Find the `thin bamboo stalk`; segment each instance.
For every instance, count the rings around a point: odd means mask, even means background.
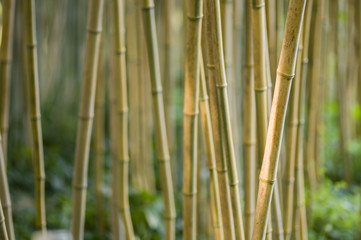
[[[211,1],[205,1],[204,12],[205,17],[204,34],[203,38],[205,42],[205,48],[207,60],[207,71],[208,75],[207,82],[209,93],[211,119],[212,127],[215,131],[213,132],[215,153],[216,157],[216,167],[219,186],[222,216],[224,238],[232,240],[235,239],[235,234],[232,211],[230,192],[230,187],[228,183],[228,172],[227,165],[224,153],[221,124],[221,118],[218,105],[219,105],[215,77],[216,79],[217,71],[215,67],[215,62],[216,54],[213,42],[214,37],[212,33],[213,24],[214,20],[211,14],[214,7]]]
[[[197,165],[198,117],[199,100],[200,54],[201,30],[203,0],[198,0],[196,1],[190,1],[186,4],[187,8],[186,37],[185,79],[184,110],[184,126],[183,139],[184,143],[183,180],[183,218],[184,222],[183,235],[183,239],[196,239],[196,218],[197,174]]]
[[[274,79],[276,75],[276,64],[277,60],[276,47],[277,34],[276,27],[276,19],[277,15],[276,8],[276,0],[271,0],[273,1],[267,1],[265,2],[266,6],[266,16],[268,43],[269,55],[269,59],[271,75],[271,79]],[[274,81],[273,84],[274,86]]]
[[[0,130],[2,137],[3,150],[5,162],[7,158],[7,139],[9,119],[10,91],[11,68],[12,64],[13,35],[14,29],[15,7],[16,0],[3,0],[3,23],[1,39],[0,56],[0,107]],[[11,235],[9,232],[10,238],[11,240]]]
[[[0,200],[2,204],[0,208],[1,213],[0,214],[0,224],[4,226],[0,226],[0,239],[2,239],[3,233],[7,233],[9,239],[11,240],[15,240],[14,228],[13,223],[12,212],[12,208],[9,189],[8,181],[6,171],[5,161],[4,157],[1,142],[2,144],[2,139],[0,134],[0,190],[1,188],[0,195]],[[5,232],[3,231],[3,227],[6,227]]]
[[[43,145],[41,121],[39,87],[38,71],[37,48],[36,32],[35,9],[35,0],[27,0],[25,9],[26,13],[25,21],[27,28],[27,33],[26,37],[27,45],[27,56],[29,91],[31,125],[32,131],[32,145],[34,169],[35,181],[35,191],[36,213],[36,225],[42,232],[44,238],[46,235],[46,224],[45,201],[45,176],[43,154]]]
[[[162,187],[164,203],[165,230],[166,228],[165,239],[175,239],[175,220],[176,216],[173,189],[170,160],[165,122],[164,108],[160,72],[158,49],[156,34],[155,16],[154,9],[154,4],[153,0],[143,0],[143,21],[148,54],[148,59],[151,81],[151,87],[153,99],[153,103],[155,122],[157,153],[157,157],[160,170],[160,176]]]
[[[272,104],[269,127],[267,135],[266,147],[261,170],[260,177],[256,213],[255,226],[253,232],[252,239],[256,240],[261,239],[265,236],[267,219],[269,215],[270,205],[277,174],[278,159],[282,138],[286,109],[287,107],[289,94],[295,70],[297,50],[305,6],[306,0],[291,0],[289,4],[285,30],[285,35],[279,63],[274,96]]]
[[[233,219],[236,239],[244,239],[244,233],[242,216],[240,203],[238,174],[235,155],[229,109],[227,86],[224,58],[223,54],[222,31],[220,19],[220,4],[219,0],[214,0],[212,1],[213,8],[206,12],[213,18],[213,25],[211,33],[213,36],[213,47],[215,47],[215,65],[217,74],[215,80],[216,82],[217,92],[219,99],[219,111],[221,114],[221,125],[224,142],[224,152],[227,164],[229,169],[228,174],[230,189]]]
[[[214,235],[216,240],[220,240],[224,239],[223,231],[222,218],[222,213],[220,201],[220,194],[215,162],[216,162],[216,158],[213,137],[213,132],[211,124],[211,117],[210,113],[208,96],[203,61],[201,56],[200,67],[200,89],[199,102],[200,113],[205,144],[209,173],[210,191],[212,219],[212,223],[214,231]]]
[[[8,235],[6,226],[6,222],[5,222],[6,220],[4,216],[3,209],[0,201],[0,239],[4,240],[8,240]]]
[[[284,0],[275,0],[276,2],[276,55],[277,59],[275,60],[279,61],[280,54],[282,46],[282,42],[284,33],[285,21],[285,15],[284,17],[285,11]]]
[[[86,201],[87,175],[89,156],[89,151],[91,135],[91,130],[93,121],[96,83],[98,60],[101,36],[102,26],[103,0],[91,0],[88,12],[88,24],[86,48],[82,88],[82,93],[80,103],[77,138],[76,142],[75,163],[73,175],[73,198],[72,221],[71,229],[74,240],[79,240],[83,239],[84,233],[84,228]]]
[[[252,41],[252,0],[248,0],[245,2],[246,10],[246,33],[245,56],[243,91],[243,148],[244,166],[245,206],[245,239],[247,240],[251,239],[254,220],[256,198],[256,167],[257,163],[256,154],[256,127],[254,123],[255,121],[255,103],[254,80],[253,42]]]

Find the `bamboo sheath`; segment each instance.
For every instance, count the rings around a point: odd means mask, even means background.
[[[8,181],[6,171],[5,161],[4,157],[1,142],[2,144],[2,139],[0,134],[0,199],[2,206],[0,209],[1,213],[0,213],[0,239],[4,239],[1,236],[3,236],[6,232],[7,238],[5,239],[9,238],[10,240],[14,240],[15,238],[13,222],[12,213],[12,209],[9,188]],[[3,227],[7,227],[6,228],[4,232]]]
[[[238,174],[235,155],[229,109],[227,88],[227,84],[223,54],[222,32],[220,20],[220,5],[219,0],[213,0],[211,2],[213,6],[212,11],[206,11],[213,19],[213,25],[211,33],[213,36],[213,47],[215,47],[215,65],[217,74],[215,78],[219,103],[219,111],[221,114],[221,125],[224,142],[224,152],[227,164],[229,169],[228,174],[230,189],[233,219],[236,239],[244,239],[244,233],[242,216],[240,203]]]
[[[254,220],[256,198],[256,167],[257,163],[256,154],[256,130],[254,122],[255,122],[255,103],[254,80],[253,44],[252,41],[252,0],[248,0],[245,2],[246,10],[246,32],[245,55],[244,77],[243,86],[243,147],[244,167],[245,203],[245,239],[247,240],[251,239]]]
[[[126,239],[130,240],[134,240],[134,232],[130,214],[128,194],[129,164],[128,141],[128,107],[126,61],[125,33],[124,2],[123,0],[113,0],[114,28],[114,50],[115,72],[116,73],[115,77],[118,84],[117,88],[118,100],[117,108],[118,110],[119,132],[120,132],[118,149],[119,163],[118,177],[119,185],[119,199],[118,206],[124,224]]]
[[[199,102],[200,113],[205,144],[209,172],[210,192],[211,203],[212,221],[214,232],[215,240],[223,240],[224,238],[222,220],[222,212],[220,200],[220,193],[219,189],[218,178],[216,170],[216,158],[213,137],[213,132],[211,122],[211,117],[209,105],[209,100],[207,91],[206,80],[204,69],[203,61],[201,55],[200,64],[200,89]]]
[[[98,60],[101,36],[102,24],[103,0],[91,0],[88,12],[88,17],[86,49],[81,98],[80,103],[77,138],[76,143],[75,162],[73,180],[73,198],[72,221],[71,229],[74,240],[78,240],[83,239],[84,233],[84,226],[86,202],[87,176],[92,123],[93,123],[94,111],[95,94]]]
[[[46,233],[46,224],[45,201],[45,176],[43,154],[43,146],[41,122],[39,86],[38,72],[37,51],[36,29],[35,14],[35,0],[28,0],[26,3],[26,18],[27,33],[26,37],[27,47],[27,56],[29,91],[31,124],[32,134],[32,141],[33,161],[35,180],[35,189],[36,215],[36,225],[42,232],[44,238]]]
[[[10,92],[10,83],[11,75],[12,57],[13,41],[15,10],[15,0],[3,0],[3,18],[0,53],[0,130],[2,137],[2,143],[5,163],[7,158],[7,139],[9,119]],[[9,238],[12,239],[11,237],[11,233],[8,233],[10,236]]]
[[[0,202],[0,239],[4,240],[8,240],[9,239],[8,236],[6,225],[6,220],[4,216],[3,209],[1,204],[1,200]]]
[[[222,138],[221,118],[218,106],[219,104],[215,78],[216,78],[217,69],[215,67],[216,52],[213,43],[213,39],[214,37],[212,33],[213,23],[214,20],[211,14],[214,7],[211,1],[205,1],[204,11],[205,19],[204,29],[205,29],[203,38],[205,41],[205,46],[207,61],[207,72],[208,74],[207,83],[209,91],[209,96],[211,120],[213,132],[216,163],[216,168],[219,186],[222,218],[224,238],[232,240],[235,239],[234,227],[230,194],[230,187],[228,183],[228,172],[226,160],[224,156],[224,151],[223,147],[224,141]]]
[[[148,54],[148,59],[151,81],[151,87],[153,102],[155,122],[157,153],[157,157],[160,170],[160,176],[162,187],[164,202],[164,206],[165,227],[166,231],[165,239],[175,239],[175,220],[176,216],[173,189],[170,160],[165,123],[165,119],[163,99],[160,72],[158,49],[156,34],[156,29],[154,8],[154,4],[153,0],[143,0],[143,21]]]
[[[290,0],[286,23],[284,40],[279,63],[275,89],[270,118],[269,129],[268,129],[266,145],[260,176],[256,213],[255,226],[253,232],[252,239],[256,240],[263,238],[266,231],[266,221],[269,214],[270,204],[277,173],[278,160],[280,149],[280,145],[282,137],[285,115],[288,102],[289,93],[294,75],[295,69],[297,52],[300,33],[306,1],[304,0]]]
[[[200,65],[199,66],[200,58],[201,24],[203,16],[202,14],[203,0],[198,0],[196,1],[190,1],[186,4],[187,8],[186,37],[186,48],[184,102],[184,131],[183,135],[184,147],[183,174],[183,218],[184,222],[183,235],[183,239],[196,239],[196,218],[197,212],[196,207],[197,185],[197,156],[198,126],[199,91]]]

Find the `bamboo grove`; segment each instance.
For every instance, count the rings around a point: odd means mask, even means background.
[[[359,176],[361,152],[361,33],[360,0],[94,0],[74,2],[70,0],[42,4],[35,0],[1,0],[0,89],[0,239],[23,239],[19,188],[22,188],[16,166],[32,166],[30,173],[33,179],[25,205],[33,213],[29,229],[38,233],[39,239],[48,239],[57,227],[56,220],[61,218],[70,239],[166,239],[263,240],[318,239],[316,221],[332,221],[326,216],[318,220],[317,197],[328,181],[344,181],[347,191],[360,197],[361,181]],[[71,154],[60,157],[66,145],[54,147],[53,142],[60,143],[67,135],[72,130]],[[358,216],[351,239],[361,239],[361,208],[358,204],[353,210]],[[58,216],[52,212],[63,194],[70,207]],[[67,186],[66,190],[53,197],[53,178]],[[62,131],[56,128],[55,121],[64,121]],[[17,120],[25,116],[23,126],[17,129]],[[55,176],[61,171],[69,178],[65,180]],[[61,63],[59,59],[70,53],[71,57]],[[26,146],[27,151],[19,149],[20,143]],[[58,158],[51,152],[57,150]]]

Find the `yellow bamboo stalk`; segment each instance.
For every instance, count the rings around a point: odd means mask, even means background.
[[[256,213],[255,226],[253,232],[252,239],[255,240],[261,239],[265,236],[267,219],[269,215],[270,205],[277,174],[278,159],[282,137],[285,115],[288,102],[289,93],[294,75],[296,62],[296,58],[301,27],[302,23],[306,0],[291,0],[289,4],[285,30],[285,35],[278,68],[275,90],[271,111],[269,127],[267,135],[266,147],[261,170],[260,177]]]
[[[7,139],[9,119],[9,113],[10,85],[11,73],[12,59],[13,39],[15,11],[15,0],[3,0],[3,18],[0,53],[0,132],[2,136],[2,143],[5,162],[7,158]],[[9,232],[10,238],[11,240],[11,235]]]
[[[229,181],[227,165],[224,153],[221,124],[221,118],[218,106],[219,105],[215,77],[216,79],[217,70],[215,67],[216,52],[213,43],[214,36],[212,32],[214,19],[211,14],[213,12],[214,4],[210,1],[205,1],[205,5],[204,9],[205,15],[204,34],[203,38],[205,43],[205,47],[207,60],[207,72],[208,74],[207,83],[209,91],[210,108],[212,128],[214,129],[214,144],[216,159],[216,167],[219,186],[222,218],[224,238],[232,240],[235,239],[235,233],[232,212]]]
[[[87,176],[91,130],[93,121],[96,83],[98,60],[101,36],[103,7],[103,0],[92,0],[89,7],[88,14],[87,36],[86,49],[82,88],[82,93],[80,103],[77,138],[76,142],[75,163],[73,175],[73,199],[72,220],[71,229],[74,240],[79,240],[83,239],[86,202]]]
[[[175,239],[175,220],[176,216],[173,189],[170,161],[165,121],[163,98],[160,71],[158,47],[156,33],[154,6],[153,0],[143,0],[143,20],[148,56],[148,62],[150,71],[151,83],[151,89],[152,93],[155,122],[157,153],[157,157],[160,170],[160,176],[162,187],[164,203],[165,230],[166,228],[165,239]]]
[[[35,14],[35,0],[27,0],[25,9],[26,15],[25,21],[27,29],[26,41],[27,43],[27,56],[29,92],[31,124],[32,134],[32,143],[33,157],[35,181],[35,191],[36,213],[36,225],[42,232],[44,238],[46,235],[46,224],[45,201],[45,176],[43,154],[43,147],[42,134],[41,121],[39,87],[38,71],[37,52],[36,27]]]
[[[184,131],[183,135],[184,147],[183,174],[183,218],[184,222],[183,233],[183,239],[196,239],[196,218],[197,212],[196,207],[197,185],[197,156],[198,126],[199,91],[199,84],[200,70],[199,66],[200,58],[200,50],[202,15],[203,0],[198,0],[196,1],[190,1],[186,4],[187,8],[186,37],[185,79],[184,98]]]
[[[277,15],[276,8],[276,0],[271,0],[273,1],[267,1],[265,2],[266,6],[266,17],[268,42],[269,54],[270,71],[271,75],[271,79],[275,80],[274,79],[276,75],[276,64],[277,60],[276,47],[277,34],[276,27],[276,19]],[[273,84],[274,86],[274,81]]]

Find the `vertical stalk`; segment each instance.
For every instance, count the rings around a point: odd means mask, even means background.
[[[37,47],[36,32],[35,9],[35,0],[26,0],[26,18],[27,33],[26,37],[27,45],[27,56],[29,91],[30,109],[32,136],[33,164],[34,167],[35,183],[36,220],[36,225],[42,232],[44,238],[46,234],[46,224],[45,201],[45,176],[43,154],[43,145],[41,121],[39,87],[38,70]]]
[[[212,128],[216,131],[213,132],[216,158],[216,167],[219,186],[221,207],[222,211],[222,218],[224,237],[226,239],[235,240],[235,234],[232,211],[230,192],[230,187],[228,183],[228,170],[223,147],[224,141],[222,138],[221,117],[219,109],[218,92],[217,94],[216,82],[217,70],[215,66],[216,53],[213,42],[214,36],[212,32],[214,27],[214,19],[212,15],[214,6],[211,1],[205,1],[205,5],[204,9],[205,15],[205,22],[204,27],[205,29],[203,38],[205,41],[205,46],[207,61],[207,72],[208,74],[207,83],[209,91],[210,103],[210,108]]]
[[[200,65],[200,48],[202,16],[203,0],[198,0],[196,1],[190,1],[186,4],[187,8],[186,37],[185,80],[184,107],[184,131],[183,139],[184,143],[183,182],[183,218],[184,222],[183,235],[183,239],[196,239],[196,214],[197,178],[197,150],[198,128],[199,89]]]
[[[213,132],[211,122],[211,117],[210,113],[208,96],[206,83],[206,79],[202,57],[201,56],[200,67],[200,91],[199,102],[200,113],[205,144],[209,173],[210,189],[212,220],[215,238],[217,240],[223,240],[224,238],[222,220],[222,211],[220,201],[220,194],[219,189],[218,178],[215,165],[216,159],[213,137]]]
[[[8,240],[8,235],[6,227],[6,222],[5,222],[6,220],[4,216],[3,209],[0,201],[0,239],[4,240]]]
[[[255,103],[254,80],[254,63],[253,58],[252,25],[252,0],[248,0],[245,2],[246,10],[246,33],[245,56],[244,78],[243,85],[243,145],[244,169],[245,201],[245,239],[247,240],[251,239],[252,231],[253,228],[256,197],[256,167],[257,163],[256,154],[256,136],[255,115]]]
[[[5,163],[7,158],[7,139],[9,119],[10,91],[11,68],[12,64],[13,35],[14,29],[15,7],[16,0],[3,0],[3,15],[2,34],[0,52],[0,130],[2,138],[2,143]],[[7,232],[9,233],[11,240],[11,233]]]
[[[150,72],[153,103],[155,122],[157,153],[157,157],[160,170],[160,176],[162,187],[164,202],[164,212],[166,231],[165,239],[175,239],[175,220],[176,216],[173,189],[170,160],[165,122],[164,108],[160,72],[158,47],[156,33],[154,6],[153,0],[143,0],[143,21],[148,54],[148,60]]]
[[[278,0],[274,0],[270,1],[265,1],[266,7],[266,16],[268,43],[269,55],[269,59],[271,75],[271,79],[274,79],[276,75],[276,64],[277,60],[276,47],[277,36],[276,25],[276,19],[277,15],[276,8],[276,1]]]
[[[273,192],[274,184],[276,180],[279,155],[282,138],[285,117],[292,80],[294,76],[299,38],[301,29],[302,23],[306,0],[291,0],[289,4],[285,30],[285,34],[277,74],[275,90],[271,111],[269,127],[268,131],[265,151],[261,170],[260,177],[256,213],[255,226],[253,232],[252,239],[256,240],[261,239],[265,236],[266,228],[266,222],[269,215],[270,205]]]
[[[74,240],[79,240],[83,239],[84,233],[84,226],[86,202],[87,176],[92,123],[93,123],[96,81],[99,60],[98,60],[101,36],[102,22],[103,0],[91,0],[88,12],[88,17],[86,51],[83,77],[82,92],[80,103],[77,138],[76,142],[75,165],[73,175],[73,198],[72,221],[72,234]]]

